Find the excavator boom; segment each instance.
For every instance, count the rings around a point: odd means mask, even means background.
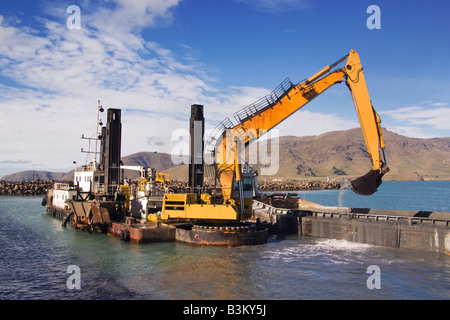
[[[386,165],[384,145],[381,128],[381,121],[375,110],[373,109],[367,88],[363,71],[358,53],[352,50],[346,63],[345,70],[347,74],[347,81],[346,83],[350,90],[363,134],[368,152],[372,165],[372,169],[365,175],[351,181],[351,186],[353,191],[358,194],[365,195],[370,195],[377,191],[378,186],[382,183],[381,177],[390,170]],[[380,156],[381,149],[383,160]]]
[[[221,137],[215,141],[215,160],[224,200],[230,200],[234,181],[239,179],[239,164],[236,160],[236,143],[227,142],[226,132],[232,132],[234,139],[246,145],[255,140],[290,116],[316,97],[332,86],[345,80],[352,96],[371,162],[372,168],[367,174],[350,182],[354,192],[364,195],[373,194],[381,183],[381,178],[388,170],[384,156],[384,144],[382,136],[379,117],[372,106],[367,89],[358,53],[354,49],[347,55],[330,66],[327,66],[314,75],[303,82],[295,85],[288,79],[286,80],[269,95],[234,114],[238,124],[230,126],[231,121],[227,119],[228,127],[224,125]],[[333,68],[347,59],[344,67],[333,71]],[[381,160],[380,152],[381,150],[383,158]]]

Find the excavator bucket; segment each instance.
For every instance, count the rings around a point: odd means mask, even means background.
[[[351,189],[356,193],[362,195],[371,195],[376,192],[378,187],[382,184],[382,179],[383,174],[378,170],[370,170],[368,173],[360,177],[354,179],[350,181],[351,185]]]

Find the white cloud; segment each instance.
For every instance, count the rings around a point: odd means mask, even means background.
[[[6,24],[5,20],[0,15],[0,71],[2,76],[18,84],[18,88],[0,85],[1,135],[6,138],[1,142],[2,152],[0,159],[27,159],[53,166],[71,162],[79,150],[81,133],[89,134],[95,131],[96,105],[99,98],[106,107],[126,108],[163,113],[179,112],[190,99],[197,99],[207,85],[195,76],[178,71],[189,71],[188,67],[169,59],[170,52],[152,51],[155,47],[130,30],[156,24],[161,19],[170,19],[170,10],[178,1],[159,1],[111,2],[116,9],[91,10],[92,14],[82,8],[83,29],[70,31],[61,21],[38,19],[40,30]],[[141,123],[141,132],[147,130],[146,134],[161,134],[163,128],[153,124],[161,120],[152,118],[153,122]],[[136,137],[130,141],[135,152],[144,149],[145,139],[139,144]],[[65,18],[65,11],[55,10],[52,15],[59,13]],[[118,24],[105,23],[111,18]],[[88,26],[92,22],[96,27]],[[126,20],[130,22],[120,24]],[[104,29],[101,22],[105,22]]]
[[[112,6],[86,10],[82,8],[82,29],[70,31],[62,21],[38,18],[39,30],[8,24],[0,15],[0,73],[4,78],[8,78],[18,85],[14,88],[0,83],[1,136],[6,138],[1,141],[2,154],[0,160],[19,159],[29,159],[35,163],[46,163],[49,167],[63,166],[80,157],[79,149],[82,144],[79,138],[83,132],[87,137],[95,132],[96,107],[98,98],[105,108],[121,108],[123,112],[123,155],[148,149],[148,137],[159,137],[161,141],[170,140],[171,130],[187,127],[191,104],[200,103],[207,105],[210,121],[220,121],[229,110],[223,111],[224,106],[236,108],[234,104],[248,89],[233,88],[234,95],[227,97],[208,84],[206,73],[176,60],[170,51],[153,42],[144,40],[136,30],[148,26],[153,26],[163,19],[171,19],[170,11],[179,1],[108,1]],[[65,17],[65,11],[55,9],[51,13],[54,18],[58,13]],[[164,152],[170,152],[170,144],[166,145]]]
[[[170,23],[172,19],[171,10],[179,4],[179,0],[166,0],[162,1],[148,0],[137,0],[133,1],[125,0],[117,0],[117,8],[108,19],[115,21],[122,26],[125,25],[131,30],[134,28],[139,27],[153,26],[157,23]]]
[[[394,126],[388,125],[390,126],[386,126],[386,129],[390,131],[404,136],[417,138],[421,138],[425,139],[434,137],[435,136],[431,134],[426,132],[421,128],[416,126],[400,126],[392,125]]]
[[[306,136],[319,135],[327,132],[351,129],[359,126],[359,122],[344,119],[335,114],[325,114],[316,112],[312,112],[308,110],[300,110],[287,119],[278,126],[280,136],[292,135],[295,136]]]
[[[435,102],[430,104],[433,106],[437,106],[441,107],[444,106],[448,106],[448,103],[442,102]]]
[[[406,107],[379,112],[380,114],[388,116],[395,121],[405,123],[415,127],[420,126],[427,126],[432,129],[437,130],[450,130],[450,107],[446,107],[448,103],[440,102],[431,102],[426,106],[418,106]]]
[[[172,21],[172,11],[178,4],[177,0],[165,1],[136,1],[112,0],[102,2],[108,6],[102,6],[95,2],[85,1],[81,3],[82,25],[81,30],[68,30],[65,24],[65,8],[54,8],[50,13],[52,18],[39,18],[33,29],[21,25],[9,24],[0,15],[0,75],[18,85],[0,84],[0,125],[1,147],[0,164],[12,166],[27,163],[33,165],[44,164],[45,168],[70,168],[73,160],[82,163],[85,156],[79,152],[81,147],[87,147],[80,139],[81,133],[90,136],[96,132],[97,99],[106,108],[122,108],[123,133],[122,154],[126,155],[141,151],[171,152],[175,143],[170,141],[172,132],[177,129],[188,129],[191,104],[205,104],[206,128],[210,129],[227,117],[233,120],[233,113],[266,95],[270,90],[265,88],[241,87],[215,88],[206,71],[198,68],[198,64],[182,63],[168,50],[156,43],[142,38],[140,29],[164,25]],[[301,111],[280,125],[280,135],[309,135],[355,127],[357,123],[341,119],[336,115],[328,115],[306,111]],[[106,122],[104,114],[102,120]]]

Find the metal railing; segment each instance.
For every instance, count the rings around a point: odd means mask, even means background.
[[[254,201],[254,209],[265,210],[270,214],[289,214],[296,213],[306,217],[310,216],[318,218],[337,218],[360,219],[364,219],[374,221],[405,221],[409,224],[422,224],[437,225],[449,227],[450,225],[450,220],[443,218],[424,217],[412,216],[389,215],[365,213],[345,212],[334,212],[316,211],[312,209],[302,208],[293,209],[287,208],[278,208],[258,201]]]
[[[247,119],[252,117],[280,101],[294,85],[288,77],[283,82],[274,89],[271,93],[251,104],[234,113],[234,117],[240,124]],[[219,142],[222,138],[225,131],[234,127],[235,126],[229,118],[227,118],[221,122],[214,128],[205,144],[205,162],[209,164],[214,163],[214,157]]]
[[[215,163],[215,154],[217,150],[217,147],[222,138],[225,131],[234,127],[234,125],[230,119],[227,118],[221,122],[214,128],[205,144],[204,158],[206,164],[211,164]]]
[[[344,213],[322,212],[311,212],[311,216],[325,218],[340,218],[344,217],[351,218],[363,218],[368,220],[379,221],[406,221],[410,224],[416,224],[414,223],[437,225],[450,226],[450,220],[446,219],[408,216],[383,215],[377,214],[355,213]]]
[[[68,191],[72,190],[76,190],[76,187],[67,183],[54,183],[54,189],[64,190],[68,190]]]
[[[251,104],[234,113],[234,118],[240,123],[241,123],[254,116],[266,109],[272,106],[281,100],[294,85],[288,77],[283,82],[274,89],[271,93]]]
[[[294,85],[288,77],[283,82],[274,89],[271,93],[251,104],[234,113],[234,118],[240,123],[256,115],[266,109],[272,106],[281,100]],[[227,117],[214,128],[204,146],[204,156],[205,164],[209,165],[206,173],[211,177],[216,174],[214,171],[212,166],[215,162],[215,157],[219,143],[221,141],[226,130],[235,127],[234,123]]]

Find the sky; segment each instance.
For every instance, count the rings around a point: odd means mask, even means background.
[[[204,104],[207,133],[225,118],[233,119],[233,113],[268,94],[286,78],[297,84],[355,49],[360,55],[372,104],[382,119],[382,126],[389,130],[409,137],[426,138],[450,136],[450,30],[448,19],[449,1],[319,0],[87,0],[45,1],[1,0],[0,8],[0,176],[23,170],[70,171],[74,161],[82,165],[88,158],[80,149],[89,150],[89,144],[81,136],[92,137],[96,136],[98,100],[104,108],[118,108],[122,110],[122,156],[144,151],[173,153],[185,151],[191,104]],[[345,84],[337,84],[276,127],[279,135],[310,136],[336,130],[345,130],[359,126],[351,96]],[[377,5],[379,16],[367,8]],[[106,112],[99,116],[106,124]],[[80,11],[67,10],[75,5]],[[368,28],[376,22],[379,28]]]

